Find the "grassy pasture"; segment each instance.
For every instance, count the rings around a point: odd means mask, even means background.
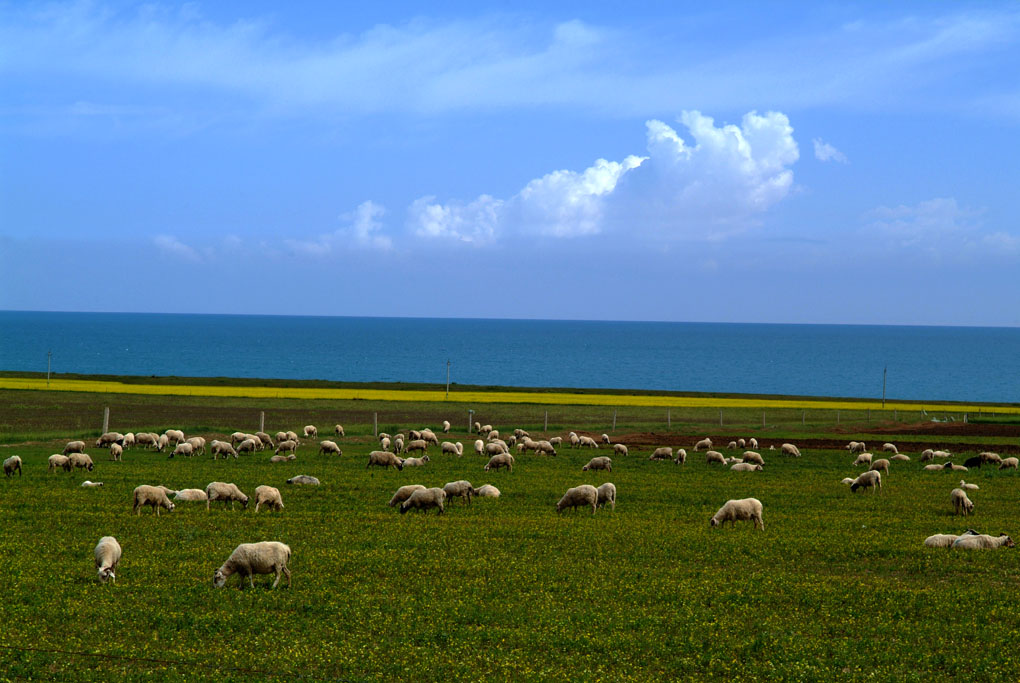
[[[0,677],[77,680],[121,678],[312,679],[623,679],[732,678],[931,680],[937,678],[1016,679],[1020,672],[1017,549],[964,553],[922,548],[924,536],[975,529],[1017,536],[1018,474],[984,469],[963,475],[982,489],[971,494],[977,513],[968,520],[953,517],[948,495],[961,475],[920,473],[918,463],[895,464],[882,494],[852,495],[838,480],[856,473],[845,450],[808,451],[797,461],[766,449],[791,435],[746,429],[764,442],[765,472],[750,474],[726,472],[692,452],[685,467],[646,460],[650,448],[635,448],[607,474],[580,471],[592,453],[562,449],[558,457],[521,456],[513,473],[484,473],[480,456],[433,456],[426,468],[397,471],[365,470],[373,412],[379,408],[381,431],[439,422],[442,405],[367,403],[338,420],[336,402],[279,401],[266,406],[268,431],[345,422],[342,458],[319,456],[307,439],[294,463],[270,465],[266,453],[217,463],[208,458],[173,459],[135,449],[113,464],[99,449],[89,449],[98,466],[93,473],[46,474],[46,457],[96,424],[96,406],[109,405],[118,430],[182,426],[210,438],[238,428],[253,430],[254,403],[242,399],[139,397],[1,392],[3,430],[36,437],[0,447],[0,459],[18,453],[25,461],[25,477],[0,481],[0,553],[8,570],[0,623]],[[172,514],[131,516],[131,490],[140,483],[201,488],[211,480],[234,481],[250,496],[259,483],[280,487],[286,507],[282,514],[181,504]],[[256,590],[213,589],[212,574],[239,542],[280,539],[292,547],[293,588],[269,592],[269,577],[256,578]],[[437,486],[461,478],[501,488],[501,499],[450,504],[446,515],[400,514],[385,505],[395,488],[411,482]],[[620,498],[615,512],[555,514],[554,504],[569,485],[615,482]],[[725,500],[749,496],[763,500],[766,530],[709,528],[708,519]],[[116,535],[125,550],[116,586],[98,586],[90,554],[100,535]],[[484,418],[507,432],[520,423],[532,429],[545,407],[484,405]],[[557,423],[603,431],[606,410],[557,405]],[[320,488],[287,487],[283,481],[300,472],[319,477]],[[640,410],[619,421],[620,430],[649,431]],[[80,489],[84,478],[105,482],[102,489]],[[523,409],[535,417],[519,423],[512,418]],[[470,453],[473,436],[455,434]]]

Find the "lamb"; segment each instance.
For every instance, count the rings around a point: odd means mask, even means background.
[[[696,452],[702,449],[711,449],[713,444],[710,438],[705,438],[695,443],[694,450]]]
[[[1002,463],[999,467],[1000,470],[1009,469],[1018,469],[1018,464],[1020,464],[1020,460],[1015,457],[1007,457],[1002,460]]]
[[[950,548],[954,544],[956,540],[962,537],[961,535],[951,534],[936,534],[926,538],[924,542],[924,546],[932,548]],[[963,535],[978,535],[978,532],[972,529],[968,529]]]
[[[869,469],[873,471],[884,471],[887,476],[889,474],[890,462],[888,459],[880,459],[874,461],[871,465]]]
[[[265,485],[260,485],[255,490],[255,512],[257,513],[260,505],[264,505],[278,511],[282,510],[284,506],[280,492],[277,488]]]
[[[955,541],[951,547],[953,549],[992,549],[1002,547],[1015,547],[1015,543],[1010,537],[1005,534],[995,537],[988,535],[981,534],[977,535],[965,535],[961,536]]]
[[[339,424],[336,424],[334,430],[335,436],[345,437],[345,431],[343,426]]]
[[[408,442],[405,447],[405,451],[409,453],[416,451],[427,452],[428,443],[423,439],[416,439]]]
[[[116,579],[115,572],[122,555],[122,550],[117,540],[112,536],[104,536],[99,541],[94,550],[94,558],[98,579],[102,583],[109,581],[115,583]]]
[[[211,451],[215,460],[221,454],[225,459],[228,455],[232,455],[236,459],[238,456],[237,452],[230,443],[214,440],[211,444]]]
[[[342,451],[338,445],[334,441],[328,440],[320,441],[320,445],[319,454],[333,454],[338,456],[342,456]]]
[[[486,444],[483,440],[476,440],[474,446],[476,454],[483,455]]]
[[[208,498],[207,503],[207,510],[209,509],[211,502],[222,501],[225,509],[228,502],[233,510],[235,500],[241,502],[244,509],[246,509],[249,501],[248,497],[234,483],[212,482],[205,489]]]
[[[979,490],[979,486],[975,484],[965,482],[965,480],[961,480],[959,487],[964,490]]]
[[[306,425],[303,429],[303,434],[305,438],[310,438],[317,437],[318,434],[317,429],[314,425]]]
[[[753,451],[745,451],[742,457],[742,461],[746,463],[751,463],[760,465],[764,465],[764,461],[762,456],[758,453]]]
[[[673,451],[672,447],[665,446],[656,448],[649,457],[649,460],[671,460],[673,457]]]
[[[446,420],[445,419],[442,423],[442,431],[445,433],[449,433],[451,426],[450,422]]]
[[[64,455],[68,455],[72,453],[84,453],[85,443],[86,442],[78,440],[80,441],[72,441],[67,443],[62,453]]]
[[[865,490],[870,488],[874,491],[881,490],[882,486],[881,477],[881,473],[874,470],[868,470],[857,477],[853,482],[850,487],[851,492],[855,493],[859,488]]]
[[[157,515],[160,516],[160,508],[164,508],[171,512],[175,509],[175,505],[169,500],[168,495],[164,487],[144,485],[140,485],[134,489],[133,496],[133,506],[132,511],[139,515],[141,514],[141,508],[147,505],[152,507]]]
[[[290,439],[279,442],[273,454],[280,454],[281,452],[288,453],[286,452],[295,453],[298,446],[297,441]]]
[[[728,520],[734,528],[736,521],[752,521],[755,527],[764,530],[764,524],[762,515],[763,511],[762,503],[757,498],[747,498],[745,499],[732,499],[727,501],[715,514],[710,520],[710,526],[715,527],[725,524]]]
[[[512,455],[508,453],[501,453],[492,456],[484,468],[485,471],[493,470],[497,470],[501,468],[506,468],[508,472],[512,472],[514,463],[515,461]]]
[[[72,468],[69,457],[59,454],[54,454],[48,457],[48,473],[60,468],[64,469],[66,471],[70,472]]]
[[[597,507],[603,507],[608,503],[615,512],[616,488],[613,483],[607,482],[597,488]]]
[[[312,485],[316,486],[320,485],[320,481],[315,477],[307,475],[298,475],[287,480],[286,481],[287,484],[300,485]]]
[[[394,454],[386,451],[372,451],[369,455],[369,460],[366,466],[366,469],[373,466],[378,466],[386,468],[394,467],[402,471],[404,461]]]
[[[402,503],[400,509],[401,514],[406,513],[409,509],[422,510],[427,514],[429,509],[434,508],[438,508],[438,514],[442,514],[445,510],[445,505],[446,493],[442,488],[434,487],[435,488],[421,489],[412,492],[409,498]]]
[[[536,453],[543,453],[541,454],[556,456],[557,454],[555,449],[550,442],[545,440],[542,440],[537,443]]]
[[[287,566],[291,556],[291,548],[285,544],[273,541],[265,541],[257,543],[247,543],[238,545],[227,560],[214,572],[214,586],[220,588],[225,585],[228,578],[236,572],[239,576],[238,588],[243,590],[243,578],[248,576],[250,587],[254,588],[253,574],[277,574],[272,589],[278,586],[282,574],[286,576],[289,588],[291,584],[291,573]]]
[[[89,480],[82,481],[81,487],[88,488],[97,488],[103,486],[103,482],[93,482]]]
[[[893,444],[888,442],[883,444],[882,449],[883,451],[890,452],[894,454],[898,453],[898,448]]]
[[[275,444],[269,434],[260,431],[255,434],[263,444],[266,447],[275,448]]]
[[[450,454],[458,457],[462,457],[463,451],[462,443],[456,442],[457,443],[445,441],[441,445],[441,454]]]
[[[607,445],[611,444],[611,441],[609,436],[605,433],[604,432],[601,436],[601,441],[602,443]]]
[[[866,447],[865,442],[850,441],[845,448],[850,451],[851,454],[857,454],[862,453],[866,451]]]
[[[182,442],[177,444],[169,456],[170,459],[178,455],[189,457],[193,455],[194,450],[192,445],[186,442]],[[249,440],[242,443],[242,448],[245,444],[254,443]]]
[[[475,490],[475,495],[479,497],[486,497],[497,498],[501,495],[499,489],[489,484],[487,484]]]
[[[740,463],[733,464],[730,468],[731,471],[747,472],[756,471],[763,471],[763,466],[759,464],[747,463],[742,462]]]
[[[187,502],[208,502],[208,497],[205,491],[201,489],[193,489],[184,489],[177,491],[174,497],[174,501]]]
[[[450,482],[444,485],[443,490],[445,493],[445,498],[448,500],[458,497],[464,498],[469,505],[473,495],[476,495],[476,491],[471,484],[471,483],[465,480],[458,480],[460,481]]]
[[[587,436],[579,436],[579,446],[584,447],[598,449],[599,447],[598,443],[592,438]]]
[[[895,461],[901,461],[908,462],[911,460],[909,456],[901,453],[897,453],[890,458],[890,460]]]
[[[798,448],[794,444],[788,443],[784,443],[781,447],[781,454],[794,457],[801,457],[801,453]]]
[[[91,457],[86,454],[80,453],[75,453],[68,456],[71,467],[75,469],[84,469],[91,471],[95,468]]]
[[[968,497],[965,491],[959,488],[954,488],[951,493],[951,499],[954,509],[954,514],[962,514],[967,516],[974,511],[974,504]]]
[[[863,465],[870,466],[872,461],[872,453],[861,453],[857,457],[853,463],[854,466],[859,466]]]
[[[403,464],[404,467],[422,467],[430,461],[429,455],[425,454],[421,458],[417,458],[413,457],[404,459]]]
[[[557,513],[561,513],[564,509],[569,508],[576,511],[576,508],[584,506],[591,508],[593,514],[597,511],[598,491],[593,485],[584,484],[573,488],[569,488],[558,502],[556,506]]]
[[[274,455],[270,457],[269,462],[274,464],[279,463],[288,462],[296,460],[296,454],[292,453],[286,455]]]
[[[582,471],[597,470],[606,470],[610,472],[612,471],[612,462],[611,458],[604,456],[592,458],[586,465],[582,466]]]
[[[20,456],[14,455],[4,460],[3,465],[4,473],[6,477],[11,477],[16,470],[19,476],[22,476],[22,461]]]
[[[706,452],[706,464],[714,464],[712,463],[725,464],[727,459],[719,452],[711,450]]]
[[[424,490],[426,487],[420,484],[404,485],[397,489],[393,496],[388,503],[389,507],[393,507],[397,504],[406,501],[416,490]]]

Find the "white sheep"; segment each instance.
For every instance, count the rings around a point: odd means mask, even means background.
[[[850,451],[851,455],[862,453],[866,451],[866,446],[864,442],[850,441],[845,448]]]
[[[408,453],[416,451],[420,451],[423,453],[427,452],[428,443],[423,439],[416,439],[407,442],[404,450]]]
[[[733,450],[737,448],[737,443],[736,441],[732,441],[728,443],[727,447],[728,449]]]
[[[597,507],[603,507],[608,503],[613,511],[615,511],[615,506],[617,490],[614,484],[609,482],[607,482],[597,487]]]
[[[343,426],[339,424],[336,424],[334,430],[335,436],[345,437],[345,431]]]
[[[484,441],[479,439],[475,441],[474,446],[476,454],[480,455],[484,455],[484,450],[486,445]]]
[[[765,465],[764,460],[762,456],[758,453],[753,451],[745,451],[742,455],[742,462],[747,463],[751,463],[761,465]]]
[[[320,441],[320,446],[319,453],[322,454],[342,456],[342,451],[338,445],[334,441],[328,440]]]
[[[59,454],[54,454],[48,457],[48,472],[51,472],[57,469],[63,469],[66,471],[70,472],[72,468],[69,457]]]
[[[868,470],[857,477],[853,482],[850,487],[851,492],[856,492],[859,488],[865,490],[870,488],[875,492],[882,489],[881,473],[873,470]]]
[[[447,500],[459,497],[465,499],[469,505],[471,502],[472,496],[476,495],[476,491],[469,481],[463,480],[446,483],[443,488]]]
[[[274,454],[287,453],[295,453],[299,443],[295,440],[288,439],[278,443],[274,451]],[[245,445],[243,443],[238,448],[238,452],[241,452],[241,447]]]
[[[165,434],[161,435],[158,435],[155,447],[156,452],[163,452],[170,442],[169,437]]]
[[[745,499],[732,499],[727,501],[715,514],[710,520],[710,526],[715,527],[725,524],[728,520],[734,528],[736,521],[752,521],[755,527],[764,530],[763,513],[762,503],[757,498],[747,498]]]
[[[298,443],[300,442],[298,436],[295,432],[288,430],[286,433],[286,438],[283,440],[289,440]]]
[[[254,490],[255,502],[255,512],[258,512],[260,505],[264,505],[278,511],[282,510],[284,507],[281,494],[277,488],[266,485],[260,485]]]
[[[407,500],[402,503],[400,509],[401,515],[412,509],[418,510],[422,510],[427,514],[429,509],[434,508],[438,508],[438,514],[442,514],[445,510],[445,505],[446,493],[442,488],[434,487],[433,488],[421,489],[414,491]]]
[[[744,472],[763,471],[763,466],[759,464],[740,462],[732,465],[730,468],[731,471]]]
[[[317,437],[318,434],[317,429],[314,425],[306,425],[303,429],[303,434],[305,438],[310,438]]]
[[[205,453],[206,439],[202,437],[190,437],[185,441],[192,446],[192,454],[197,456]]]
[[[890,452],[894,454],[898,453],[898,448],[893,444],[888,442],[883,444],[882,449],[883,451]]]
[[[922,471],[943,471],[945,467],[941,464],[931,464],[923,466]]]
[[[612,471],[612,462],[611,458],[604,456],[592,458],[587,464],[582,467],[582,471],[597,470],[606,470],[610,472]]]
[[[536,445],[536,454],[540,453],[546,455],[556,456],[557,454],[555,448],[549,441],[545,440],[539,440]]]
[[[73,453],[68,457],[71,467],[75,469],[85,469],[89,471],[93,471],[94,465],[91,457],[86,454],[80,453]]]
[[[177,444],[169,456],[169,458],[173,458],[178,455],[186,457],[192,457],[194,449],[193,446],[185,441]],[[245,446],[245,444],[254,443],[249,440],[241,443],[241,447]]]
[[[890,466],[890,461],[887,459],[879,459],[872,462],[869,469],[873,471],[883,471],[887,475],[889,474]]]
[[[275,436],[277,442],[288,440],[288,432],[282,431],[278,431]],[[239,434],[243,437],[243,433],[239,432],[235,434]]]
[[[13,476],[13,475],[16,470],[20,478],[22,475],[22,461],[20,456],[14,455],[4,460],[3,464],[4,476],[9,477]]]
[[[563,442],[563,437],[557,436],[549,439],[549,442],[555,447],[560,447]]]
[[[439,440],[436,434],[429,429],[422,429],[421,436],[421,440],[425,441],[427,444],[439,446]],[[499,437],[498,432],[494,432],[490,434],[491,440],[498,439]],[[491,435],[495,434],[495,436]]]
[[[912,459],[907,455],[902,453],[898,453],[892,456],[891,456],[890,460],[895,461],[901,461],[908,462]]]
[[[269,434],[261,431],[260,431],[255,434],[263,444],[266,447],[275,448],[275,444],[273,440]]]
[[[416,490],[423,490],[427,487],[418,484],[401,486],[393,495],[388,504],[390,507],[394,507],[396,504],[401,503],[408,499]]]
[[[695,452],[699,451],[702,449],[711,449],[713,445],[711,439],[706,437],[704,439],[697,441],[694,447]]]
[[[449,433],[451,426],[450,422],[446,420],[445,419],[442,423],[442,431],[445,433]]]
[[[133,496],[133,506],[132,511],[139,515],[141,514],[141,508],[147,505],[152,507],[157,515],[160,516],[160,507],[172,512],[175,507],[174,503],[169,500],[168,495],[164,487],[145,485],[140,485],[134,489]]]
[[[287,480],[286,481],[287,484],[300,485],[312,485],[316,486],[320,485],[320,481],[315,477],[307,475],[298,475]]]
[[[627,456],[629,453],[628,447],[626,445],[619,443],[613,445],[614,454],[622,456]]]
[[[854,481],[854,479],[848,477],[841,480],[841,484],[848,485],[852,485]]]
[[[222,501],[225,508],[229,501],[232,510],[234,507],[234,502],[237,501],[242,503],[243,508],[247,509],[249,498],[235,484],[222,482],[211,482],[205,489],[208,498],[207,503],[207,510],[209,509],[211,502]]]
[[[946,462],[943,469],[950,470],[956,472],[968,472],[970,468],[950,462]]]
[[[579,437],[572,431],[568,437],[572,448],[576,448],[579,447],[581,442]]]
[[[272,463],[280,463],[292,461],[296,460],[296,454],[292,453],[286,455],[274,455],[270,457],[269,462]]]
[[[955,541],[951,547],[953,549],[992,549],[1002,547],[1015,547],[1015,543],[1010,537],[1005,534],[995,537],[988,535],[980,534],[978,535],[962,535]]]
[[[931,449],[925,449],[920,456],[920,462],[926,462],[934,459],[934,451]]]
[[[706,451],[706,464],[714,464],[712,463],[724,464],[726,463],[726,459],[720,452],[712,450]]]
[[[951,493],[951,499],[954,509],[954,514],[967,516],[974,511],[974,504],[968,497],[965,491],[959,488],[954,488]]]
[[[961,479],[960,484],[960,488],[966,490],[979,490],[979,486],[976,484],[968,483]]]
[[[961,535],[953,534],[936,534],[926,538],[924,542],[924,546],[934,548],[950,548]],[[978,535],[978,532],[972,529],[968,529],[963,535]]]
[[[672,447],[664,446],[655,449],[649,457],[649,460],[673,460],[673,451]]]
[[[493,485],[487,484],[475,490],[475,495],[478,497],[487,497],[496,498],[500,497],[500,490]]]
[[[484,454],[491,455],[505,454],[509,452],[506,444],[501,441],[486,443],[484,449]]]
[[[557,513],[560,513],[568,507],[574,510],[578,507],[586,506],[591,508],[593,514],[597,511],[598,491],[593,485],[584,484],[573,488],[569,488],[558,502],[556,506]]]
[[[872,457],[873,457],[871,453],[860,453],[857,457],[853,463],[853,466],[859,466],[863,465],[870,466],[872,461]]]
[[[795,444],[788,443],[784,443],[781,447],[781,454],[794,457],[801,457],[801,453]]]
[[[403,467],[422,467],[430,461],[430,457],[426,454],[419,458],[413,457],[407,458],[403,460]]]
[[[209,445],[215,461],[221,454],[225,459],[228,455],[232,455],[235,459],[238,458],[237,452],[231,443],[215,440]]]
[[[674,459],[674,464],[685,464],[687,456],[686,450],[682,448],[678,448],[676,452],[676,456]]]
[[[389,437],[382,437],[379,441],[381,450],[389,451],[391,448],[392,442]]]
[[[115,573],[122,555],[122,550],[120,545],[114,536],[104,536],[99,541],[94,550],[94,560],[97,571],[98,580],[102,583],[106,583],[107,581],[116,582],[116,577]]]
[[[484,468],[485,471],[496,470],[502,468],[506,468],[510,473],[513,470],[514,458],[510,453],[500,453],[492,456]]]
[[[192,489],[184,489],[177,491],[174,497],[174,501],[185,502],[208,502],[208,496],[204,490],[191,488]]]
[[[238,545],[227,560],[214,572],[214,586],[222,589],[229,577],[235,573],[239,575],[238,589],[243,589],[243,578],[248,576],[250,587],[254,588],[253,574],[277,574],[272,589],[278,586],[282,574],[286,576],[289,588],[291,584],[291,573],[287,566],[291,557],[291,549],[285,544],[273,541],[255,543],[247,543]]]
[[[369,455],[369,459],[365,469],[375,466],[387,468],[394,467],[399,470],[403,470],[404,460],[392,453],[385,451],[372,451]]]
[[[746,442],[744,438],[739,438],[737,441],[737,447],[742,449],[746,447]]]
[[[1003,461],[1001,457],[997,453],[991,452],[983,452],[979,454],[979,456],[984,464],[990,464],[1001,465]]]
[[[579,436],[579,443],[581,447],[585,447],[597,449],[599,448],[598,442],[594,439],[590,437],[586,436]]]
[[[463,453],[463,446],[458,441],[457,443],[445,441],[441,443],[441,454],[450,454],[459,457],[461,457]]]
[[[230,440],[231,444],[235,446],[246,439],[246,433],[240,431],[236,431],[230,435]]]
[[[607,445],[611,444],[611,441],[609,436],[605,433],[604,432],[601,436],[601,441],[602,443]]]
[[[78,440],[80,441],[72,441],[67,443],[62,453],[64,455],[68,455],[72,453],[84,453],[85,443],[86,442]]]
[[[759,447],[758,442],[756,438],[750,438],[747,443],[746,446],[752,450],[757,450]]]
[[[1020,460],[1015,457],[1007,457],[1002,460],[1002,463],[999,467],[1000,470],[1009,469],[1018,469],[1018,464],[1020,464]]]
[[[185,440],[185,433],[181,430],[173,429],[169,429],[164,432],[165,437],[166,435],[169,442],[171,442],[175,445]]]
[[[123,434],[116,432],[107,432],[100,436],[95,443],[95,447],[103,448],[107,447],[111,443],[123,443]]]
[[[89,480],[82,481],[81,487],[88,488],[97,488],[103,486],[103,482],[93,482]]]

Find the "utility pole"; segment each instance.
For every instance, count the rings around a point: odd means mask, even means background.
[[[49,388],[50,384],[51,364],[51,360],[52,352],[48,350],[47,355],[47,388]]]
[[[447,368],[446,389],[446,399],[448,399],[449,395],[450,375],[450,371],[451,363],[449,359],[446,364]]]

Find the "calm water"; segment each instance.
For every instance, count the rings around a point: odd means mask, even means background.
[[[881,397],[883,367],[888,367],[887,394],[890,398],[1020,402],[1020,329],[866,326],[542,321],[72,313],[0,312],[0,370],[46,371],[46,351],[53,351],[53,372],[147,375],[215,376],[444,383],[447,359],[452,363],[451,379],[457,383],[520,386],[590,387],[867,397]]]

